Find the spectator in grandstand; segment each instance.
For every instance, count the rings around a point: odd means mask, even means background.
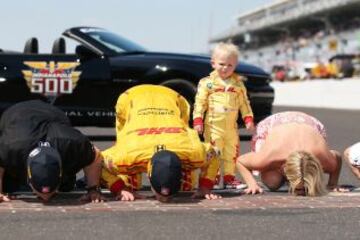
[[[347,78],[349,78],[353,76],[354,71],[354,67],[352,63],[352,59],[350,58],[344,58],[341,65],[341,69],[342,77]]]
[[[311,73],[312,78],[327,78],[329,74],[328,75],[328,70],[325,64],[320,60],[318,60],[316,65],[312,68]]]
[[[243,77],[234,72],[238,62],[239,50],[234,44],[226,43],[220,43],[214,47],[212,55],[211,63],[214,70],[206,77],[200,80],[195,100],[193,115],[193,122],[194,128],[200,134],[204,133],[205,141],[211,144],[220,151],[220,158],[223,162],[224,169],[223,182],[224,188],[233,189],[238,189],[244,186],[240,181],[235,179],[235,160],[239,152],[239,141],[237,121],[239,109],[247,130],[254,130],[253,113],[247,95]],[[217,187],[221,176],[217,176]]]
[[[286,70],[284,66],[278,65],[274,65],[272,69],[273,77],[274,80],[284,82],[286,79]]]
[[[237,167],[248,187],[245,191],[248,194],[262,193],[263,189],[258,184],[251,173],[252,169],[260,172],[262,181],[271,191],[277,191],[287,180],[289,184],[289,190],[292,194],[297,195],[319,196],[324,195],[327,191],[326,187],[323,181],[323,172],[328,173],[329,177],[327,186],[329,190],[338,191],[344,191],[344,189],[339,189],[337,185],[341,167],[341,156],[338,152],[329,149],[326,140],[326,135],[324,127],[321,122],[311,116],[301,112],[281,112],[268,117],[258,124],[252,140],[252,152],[240,156],[237,160]]]
[[[357,55],[356,55],[353,61],[354,70],[354,74],[352,75],[359,77],[360,75],[360,54],[359,54]]]
[[[344,155],[345,161],[349,166],[354,175],[359,179],[360,179],[360,142],[357,143],[349,147],[344,151]]]
[[[338,78],[339,76],[339,69],[337,65],[334,61],[330,61],[326,66],[327,70],[327,75],[328,73],[327,77],[332,78]]]

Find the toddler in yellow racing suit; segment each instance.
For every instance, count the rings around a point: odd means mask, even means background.
[[[115,145],[102,152],[104,159],[102,174],[102,183],[106,185],[120,200],[134,200],[134,197],[126,198],[126,191],[131,192],[140,188],[142,181],[141,177],[142,173],[146,173],[150,176],[152,165],[152,156],[159,151],[164,150],[172,151],[180,159],[182,174],[182,179],[181,190],[191,190],[195,187],[194,170],[200,168],[202,169],[199,181],[199,189],[205,193],[212,195],[209,191],[212,189],[219,165],[219,162],[210,144],[205,144],[201,142],[197,132],[188,126],[190,108],[188,102],[180,95],[176,92],[168,88],[162,86],[148,85],[138,85],[121,94],[116,105],[116,141]],[[207,198],[206,194],[202,195]]]
[[[237,121],[239,109],[247,130],[254,130],[253,113],[247,96],[247,92],[243,82],[244,78],[234,72],[238,62],[239,51],[235,45],[227,43],[219,43],[214,49],[212,56],[211,63],[214,70],[209,76],[204,78],[199,81],[194,107],[193,118],[194,129],[200,134],[204,133],[205,142],[211,143],[220,153],[220,157],[223,163],[224,171],[223,180],[224,188],[235,189],[243,188],[243,184],[235,178],[235,161],[239,154],[239,141]],[[220,179],[217,177],[217,185]]]

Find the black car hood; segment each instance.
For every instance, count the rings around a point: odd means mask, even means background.
[[[146,51],[148,52],[128,52],[121,55],[125,55],[132,56],[140,55],[143,57],[153,60],[158,60],[162,61],[166,60],[171,61],[180,61],[197,63],[202,64],[210,64],[210,57],[205,55],[184,54],[176,53],[154,52],[150,52]],[[253,65],[248,64],[246,63],[240,62],[236,68],[236,72],[249,76],[256,76],[260,77],[269,78],[270,77],[269,73],[266,72],[262,69]]]

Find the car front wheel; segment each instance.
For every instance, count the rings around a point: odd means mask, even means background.
[[[173,80],[169,80],[162,83],[160,84],[162,85],[172,89],[182,95],[189,103],[192,106],[194,102],[196,91],[196,87],[193,83],[183,79],[171,79]]]
[[[177,92],[185,98],[188,102],[191,108],[190,111],[191,115],[190,120],[190,124],[192,127],[192,116],[193,106],[195,98],[196,90],[196,85],[193,83],[187,80],[181,79],[171,79],[173,80],[168,80],[160,84],[161,85],[165,86],[172,89]]]

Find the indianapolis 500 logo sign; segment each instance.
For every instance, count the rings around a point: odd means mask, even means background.
[[[23,64],[28,66],[31,70],[23,70],[22,72],[29,88],[32,93],[37,93],[45,95],[47,97],[56,97],[62,94],[71,94],[76,86],[80,76],[81,71],[75,71],[75,68],[81,63],[73,62],[53,62],[55,61],[45,62],[27,61]]]

